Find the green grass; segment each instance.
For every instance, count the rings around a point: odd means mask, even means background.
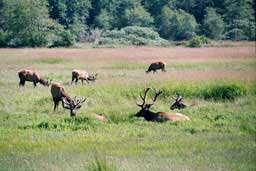
[[[153,75],[145,75],[145,62],[128,62],[124,60],[112,61],[76,60],[64,61],[60,60],[39,58],[30,61],[31,67],[37,68],[43,76],[57,80],[62,83],[70,82],[70,69],[79,66],[89,66],[100,71],[100,79],[91,84],[65,85],[65,89],[70,96],[84,96],[88,98],[75,119],[71,118],[68,110],[62,109],[60,104],[58,111],[54,113],[52,101],[49,88],[39,85],[35,89],[30,82],[23,88],[18,88],[17,70],[26,65],[15,60],[5,58],[0,55],[5,60],[0,65],[1,69],[0,76],[0,171],[17,170],[23,171],[32,170],[50,170],[73,171],[86,170],[92,171],[105,170],[145,171],[180,170],[232,170],[237,171],[256,170],[256,144],[255,140],[256,130],[256,80],[225,79],[187,80],[164,79],[165,75],[161,73]],[[146,86],[154,87],[163,91],[163,93],[153,107],[151,111],[179,112],[187,115],[191,118],[191,122],[170,122],[158,123],[148,122],[134,116],[139,110],[135,103],[140,100],[138,96]],[[247,59],[242,63],[230,59],[225,61],[229,67],[217,66],[214,61],[204,66],[200,62],[193,64],[192,70],[202,66],[205,70],[214,69],[243,71],[249,69],[253,70],[255,63],[252,59]],[[181,110],[172,111],[168,108],[175,101],[171,98],[177,93],[184,95],[184,102],[188,107]],[[108,118],[108,122],[101,122],[89,116],[90,113],[96,113],[103,114]],[[190,63],[188,62],[169,70],[191,70]]]

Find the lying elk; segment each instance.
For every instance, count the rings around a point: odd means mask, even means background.
[[[70,110],[70,115],[72,116],[76,116],[76,113],[77,109],[81,108],[82,103],[84,103],[86,99],[85,98],[81,98],[79,99],[76,97],[73,99],[70,98],[65,91],[63,87],[58,83],[52,83],[51,90],[51,94],[53,99],[54,105],[54,111],[56,110],[58,106],[60,101],[62,101],[62,107]]]
[[[38,82],[43,85],[48,87],[50,83],[42,78],[39,74],[31,70],[25,69],[18,71],[18,75],[20,80],[19,85],[20,86],[24,86],[26,81],[33,82],[34,86],[35,88],[36,86],[36,85]]]
[[[144,91],[144,95],[140,94],[140,98],[142,99],[142,104],[136,104],[142,109],[134,116],[139,117],[144,117],[145,120],[149,121],[153,121],[160,122],[169,120],[173,121],[186,120],[190,120],[190,118],[189,117],[179,113],[171,114],[163,112],[154,112],[150,111],[150,107],[154,104],[157,99],[157,97],[163,92],[161,91],[156,91],[154,88],[155,93],[154,97],[152,99],[152,103],[146,103],[146,98],[148,91],[149,93],[150,88],[146,88]]]
[[[159,62],[155,62],[151,64],[150,65],[147,71],[145,72],[147,73],[151,72],[152,70],[154,74],[157,70],[160,70],[161,69],[164,73],[166,70],[165,71],[166,63],[161,61],[157,61]]]
[[[98,120],[103,122],[107,122],[108,121],[107,116],[106,118],[103,114],[91,113],[87,115],[90,116],[88,117],[94,118]]]
[[[76,85],[79,79],[82,81],[82,85],[83,83],[83,82],[85,79],[88,84],[90,82],[88,81],[92,81],[94,82],[97,78],[98,73],[97,75],[97,73],[93,75],[93,74],[90,75],[87,71],[83,70],[73,70],[72,73],[72,78],[71,85],[75,79],[75,81]]]
[[[186,107],[185,103],[184,105],[183,102],[183,97],[180,95],[178,93],[176,97],[173,97],[173,98],[175,101],[176,102],[172,104],[170,108],[171,110],[178,109],[182,109]]]

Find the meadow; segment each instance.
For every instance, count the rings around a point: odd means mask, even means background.
[[[256,61],[255,46],[250,45],[244,46],[238,45],[234,47],[218,47],[196,48],[173,47],[167,48],[145,47],[91,48],[47,48],[0,49],[0,171],[11,171],[15,170],[24,171],[32,170],[77,171],[83,170],[94,171],[100,170],[123,171],[170,171],[227,170],[242,171],[256,170]],[[64,85],[66,91],[71,97],[78,96],[88,98],[82,108],[78,110],[78,116],[71,118],[68,110],[64,109],[60,106],[57,112],[53,112],[53,104],[49,88],[38,85],[35,89],[30,81],[23,88],[19,88],[18,70],[26,68],[33,69],[46,79],[51,79]],[[179,112],[185,114],[191,118],[191,122],[173,122],[169,121],[161,123],[149,122],[133,117],[139,110],[135,103],[139,100],[139,95],[145,87],[152,87],[162,90],[163,93],[153,107],[151,111]],[[100,74],[96,82],[82,85],[80,81],[77,85],[70,85],[72,69],[81,69]],[[162,72],[146,74],[145,72],[150,63],[161,59],[167,63],[166,72]],[[171,98],[177,93],[182,94],[187,108],[180,110],[170,111],[170,105],[175,101]],[[96,113],[105,115],[109,121],[102,122],[90,117],[89,113]]]

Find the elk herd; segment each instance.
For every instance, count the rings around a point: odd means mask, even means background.
[[[81,108],[83,103],[86,101],[86,97],[76,97],[72,98],[68,95],[63,86],[59,83],[54,82],[46,80],[33,70],[24,69],[17,72],[20,80],[19,87],[25,86],[25,82],[33,82],[34,88],[39,83],[47,87],[51,86],[50,90],[54,106],[54,113],[58,108],[59,102],[61,102],[63,108],[70,110],[70,116],[76,116],[77,110]],[[143,117],[147,121],[161,122],[169,120],[174,121],[181,121],[190,120],[189,117],[180,113],[153,112],[149,109],[153,106],[157,99],[162,93],[162,91],[157,90],[153,88],[144,88],[144,94],[138,94],[142,101],[140,104],[136,102],[137,106],[141,108],[139,112],[133,116],[138,117]],[[97,79],[98,74],[89,74],[87,71],[74,69],[71,73],[72,76],[71,81],[71,86],[74,81],[76,85],[79,79],[82,83],[82,85],[84,81],[88,82],[86,83],[93,82]],[[152,72],[154,73],[158,70],[165,72],[166,63],[161,61],[151,63],[146,73]],[[183,99],[181,95],[177,95],[176,97],[172,97],[176,100],[170,107],[171,110],[177,109],[181,109],[187,107],[183,103]],[[100,114],[93,113],[88,115],[102,121],[107,121],[107,119],[104,115]],[[148,93],[153,90],[154,95],[149,102],[147,99]]]

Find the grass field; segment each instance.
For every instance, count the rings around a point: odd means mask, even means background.
[[[235,47],[195,48],[194,49],[178,47],[166,48],[142,47],[103,48],[51,49],[0,49],[0,171],[16,170],[20,171],[35,170],[73,171],[88,170],[152,171],[189,170],[197,171],[202,170],[222,171],[230,170],[237,171],[256,170],[256,61],[255,46],[237,46]],[[70,118],[69,111],[59,107],[58,112],[53,113],[53,104],[49,88],[38,85],[35,89],[31,83],[27,82],[24,88],[19,88],[17,71],[25,68],[36,70],[41,76],[63,84],[67,93],[71,96],[83,96],[88,99],[79,111],[77,118]],[[164,91],[152,109],[152,111],[178,112],[188,115],[192,120],[188,122],[169,122],[159,123],[147,122],[140,118],[132,117],[140,110],[136,105],[139,93],[143,91],[144,87],[154,87]],[[70,85],[72,69],[85,69],[99,74],[99,78],[95,83],[82,85]],[[145,71],[150,63],[161,59],[167,63],[167,73],[146,74]],[[169,107],[173,101],[172,97],[176,93],[182,93],[188,107],[182,110],[171,111]],[[91,113],[104,114],[110,121],[102,122],[88,116]],[[223,93],[231,96],[231,100],[223,99]]]

